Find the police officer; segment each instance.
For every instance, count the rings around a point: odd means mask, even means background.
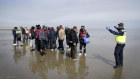
[[[114,67],[115,68],[119,68],[123,66],[123,50],[125,46],[126,38],[126,32],[124,28],[124,24],[123,23],[119,23],[117,28],[117,26],[114,26],[114,29],[115,27],[118,31],[118,32],[111,30],[110,27],[107,27],[105,28],[113,34],[116,35],[115,38],[116,42],[117,42],[114,53],[116,64]]]

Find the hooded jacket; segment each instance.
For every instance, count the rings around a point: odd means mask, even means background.
[[[50,30],[50,31],[49,35],[50,39],[54,39],[58,36],[57,35],[53,28]]]

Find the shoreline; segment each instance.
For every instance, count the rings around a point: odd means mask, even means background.
[[[0,27],[0,30],[12,30],[14,28],[12,27]]]

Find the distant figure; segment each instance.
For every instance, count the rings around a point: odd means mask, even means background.
[[[28,33],[29,31],[27,27],[25,27],[25,39],[27,43],[28,41]]]
[[[33,26],[32,26],[28,33],[28,34],[30,41],[30,50],[33,51],[34,50],[33,47],[33,42],[35,38],[35,30],[34,32],[35,27]]]
[[[49,37],[50,33],[50,27],[48,27],[47,30],[47,35],[48,39],[46,43],[46,48],[49,49],[50,49],[50,37],[49,39],[50,35]]]
[[[41,28],[41,26],[40,25],[36,25],[36,30],[35,31],[36,37],[35,41],[36,47],[38,50],[39,52],[40,50],[40,45],[39,36],[39,32]]]
[[[21,29],[19,28],[20,29],[16,29],[16,33],[17,43],[18,47],[19,45],[22,46],[21,37],[22,33],[21,35]]]
[[[44,31],[45,35],[45,40],[44,43],[46,49],[47,47],[49,38],[48,35],[48,31],[47,26],[43,25],[43,29],[42,30]]]
[[[70,29],[71,28],[67,27],[65,29],[66,38],[66,42],[67,46],[66,46],[68,49],[69,51],[70,49],[69,43],[70,39]]]
[[[56,48],[55,43],[56,45],[56,40],[57,36],[56,32],[52,26],[50,29],[49,37],[50,39],[50,44],[51,42],[50,46],[51,44],[51,49],[52,51]]]
[[[59,34],[60,26],[57,26],[56,30],[57,29],[56,31],[57,37],[56,39],[58,39],[58,42],[59,45],[59,41],[58,36],[59,38]],[[58,44],[58,49],[61,48],[59,46]]]
[[[26,32],[24,28],[22,27],[20,27],[22,32],[22,37],[24,43],[25,41],[25,36]]]
[[[123,50],[125,46],[126,38],[126,32],[124,28],[124,24],[123,23],[119,23],[117,28],[117,26],[114,26],[114,29],[115,27],[118,31],[118,32],[111,30],[110,27],[107,27],[105,28],[113,34],[116,35],[115,38],[116,42],[117,42],[114,53],[116,64],[114,67],[114,68],[118,68],[123,67]]]
[[[12,29],[13,38],[14,36],[13,44],[14,46],[17,45],[16,42],[16,31],[17,27],[14,27],[13,31]]]
[[[74,25],[73,29],[70,30],[70,37],[69,44],[71,48],[71,53],[70,58],[74,60],[77,60],[75,56],[75,55],[77,52],[76,48],[77,49],[78,38],[77,35],[77,27],[75,26]]]
[[[89,38],[90,36],[87,31],[86,32],[85,26],[81,26],[81,28],[79,32],[79,36],[80,46],[80,51],[79,56],[83,55],[82,54],[82,49],[84,46],[84,53],[83,53],[86,57],[86,43],[84,43],[84,37],[85,37]]]
[[[60,29],[58,33],[59,46],[58,49],[60,49],[64,50],[63,42],[64,40],[65,32],[63,27],[62,26],[61,24]]]
[[[39,36],[38,34],[39,38],[39,42],[40,46],[39,44],[40,48],[40,55],[42,56],[46,53],[44,52],[45,48],[45,34],[44,30],[46,30],[46,28],[42,28],[39,32]]]

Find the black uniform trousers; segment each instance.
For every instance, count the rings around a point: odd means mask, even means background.
[[[125,44],[118,44],[118,42],[115,48],[114,54],[117,67],[118,66],[123,66],[123,50],[125,46]]]

